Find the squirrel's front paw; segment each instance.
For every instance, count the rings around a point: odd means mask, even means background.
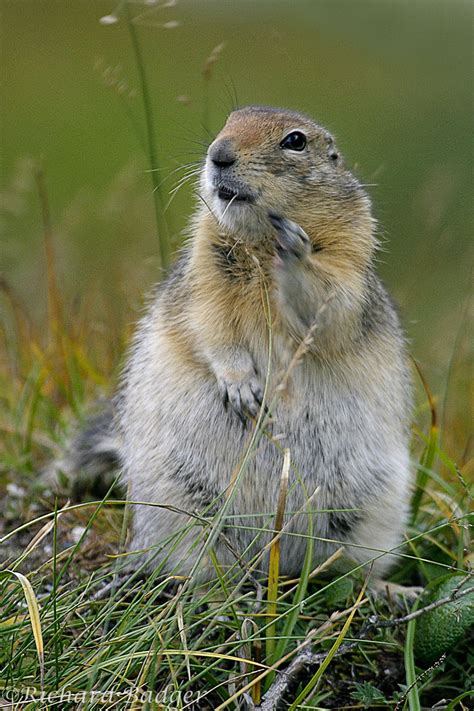
[[[309,237],[301,227],[296,223],[273,212],[269,212],[268,216],[277,234],[277,243],[276,247],[278,255],[283,260],[291,258],[302,259],[311,253],[311,245]]]
[[[246,421],[246,415],[256,417],[259,411],[263,398],[263,390],[255,375],[240,380],[225,376],[218,378],[218,387],[225,406],[230,405],[240,418],[242,422]]]

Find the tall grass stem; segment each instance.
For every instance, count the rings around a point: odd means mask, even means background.
[[[150,92],[140,44],[136,28],[133,22],[127,1],[124,6],[127,25],[130,37],[138,74],[143,105],[146,130],[148,159],[150,170],[150,174],[153,191],[153,198],[155,217],[158,235],[161,267],[165,272],[168,268],[170,263],[170,241],[168,224],[164,216],[164,203],[160,190],[158,152],[157,153],[155,122]]]

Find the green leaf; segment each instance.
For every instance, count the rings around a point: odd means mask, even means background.
[[[351,693],[351,697],[362,702],[364,708],[371,708],[374,703],[379,702],[386,702],[386,698],[382,692],[374,686],[365,680],[363,683],[355,683],[356,691]]]
[[[427,591],[420,604],[426,605],[446,597],[455,591],[462,582],[463,577],[467,579],[460,589],[472,588],[472,592],[452,601],[421,616],[417,621],[414,642],[415,655],[418,660],[427,665],[434,663],[444,654],[449,654],[454,648],[458,648],[467,637],[469,631],[474,624],[474,582],[466,576],[460,575],[453,575],[441,580],[434,589]]]

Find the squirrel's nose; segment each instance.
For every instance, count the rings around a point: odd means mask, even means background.
[[[223,168],[232,166],[235,162],[237,157],[234,150],[232,143],[229,139],[221,139],[221,140],[214,142],[209,149],[209,156],[212,162],[218,167]]]

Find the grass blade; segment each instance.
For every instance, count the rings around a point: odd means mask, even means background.
[[[275,648],[275,640],[276,626],[273,620],[277,611],[278,584],[279,574],[280,548],[280,538],[278,535],[273,542],[270,549],[267,601],[267,612],[270,624],[266,628],[266,652],[267,658],[271,663]],[[274,527],[275,532],[274,537],[282,530],[288,486],[290,463],[290,450],[286,448],[284,451],[284,459],[280,482],[280,488]]]
[[[11,576],[15,577],[21,584],[27,605],[31,625],[37,653],[40,670],[40,683],[42,691],[44,686],[44,649],[40,615],[38,603],[32,586],[27,577],[20,573],[12,570],[7,570],[0,573],[0,579]]]
[[[437,416],[434,399],[418,364],[414,361],[416,369],[426,394],[431,415],[430,430],[427,444],[420,460],[420,464],[417,471],[416,488],[412,503],[412,518],[411,523],[414,524],[417,518],[422,499],[429,477],[429,473],[433,466],[437,452],[439,448],[439,430],[437,422]]]
[[[330,650],[328,654],[317,671],[289,708],[289,711],[294,711],[300,707],[300,705],[311,692],[319,681],[338,650],[347,634],[353,618],[365,593],[368,580],[367,578],[349,615],[343,626],[341,631]]]
[[[125,14],[138,73],[143,104],[147,138],[148,159],[150,167],[150,173],[153,189],[153,197],[158,235],[161,265],[162,270],[166,271],[170,263],[170,251],[168,227],[163,215],[164,207],[160,191],[160,184],[158,176],[159,169],[156,144],[156,135],[152,103],[140,44],[136,28],[127,3],[124,2]]]
[[[410,711],[421,711],[421,707],[419,697],[417,683],[417,677],[415,667],[413,646],[414,648],[414,637],[416,625],[416,619],[410,621],[407,626],[407,633],[405,645],[404,656],[406,678],[407,690],[408,688],[407,698]]]

